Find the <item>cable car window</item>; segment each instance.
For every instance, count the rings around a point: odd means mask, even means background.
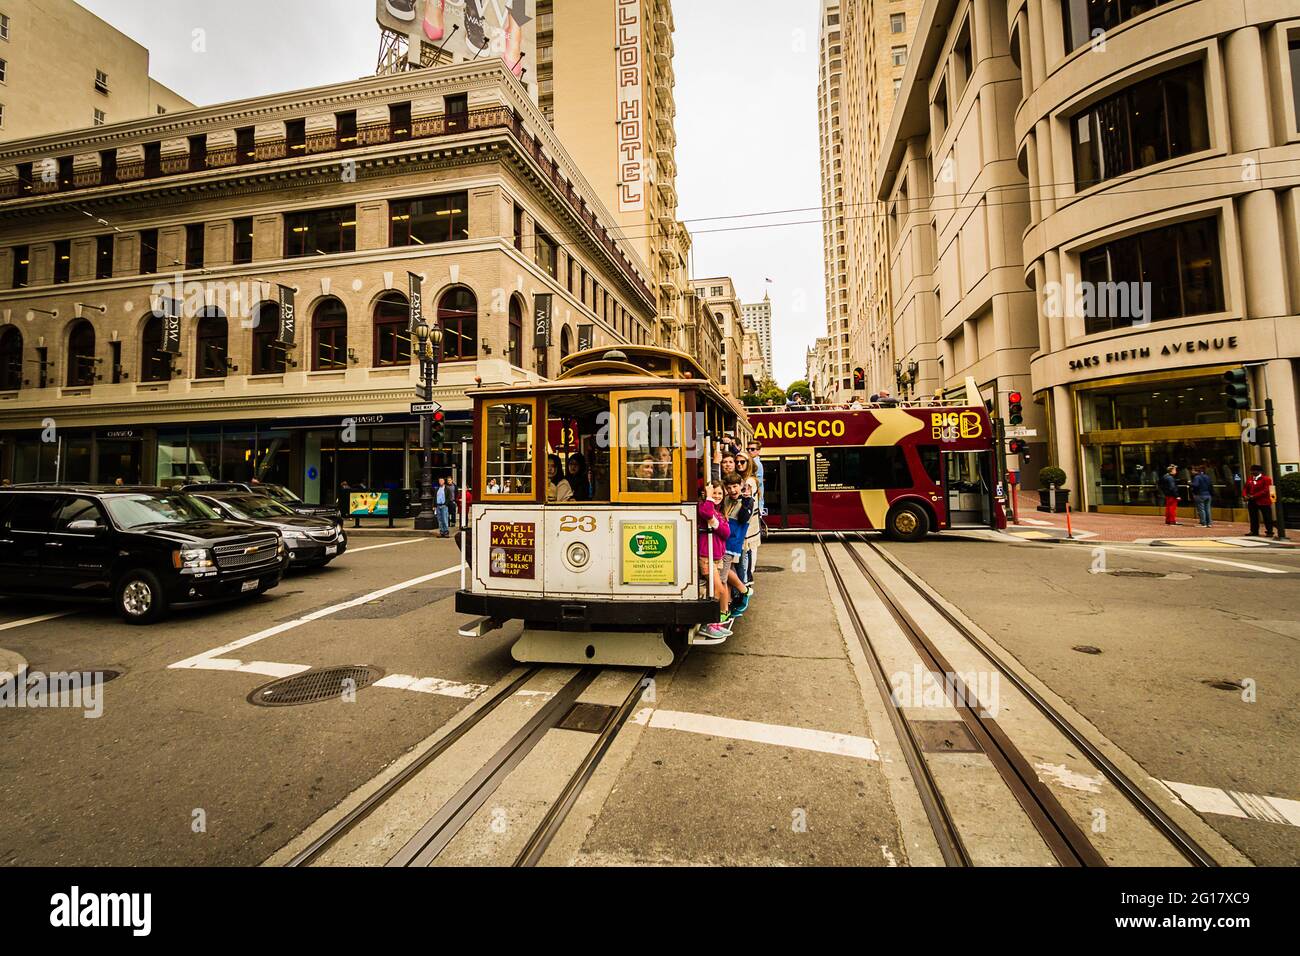
[[[680,443],[675,425],[673,397],[657,396],[625,399],[618,402],[622,473],[620,477],[623,490],[633,494],[672,495],[675,487],[677,449]]]
[[[486,407],[485,477],[485,495],[533,496],[534,456],[534,406],[530,403],[500,403]]]
[[[911,488],[913,483],[903,448],[896,446],[816,448],[816,471],[817,491],[849,491]]]

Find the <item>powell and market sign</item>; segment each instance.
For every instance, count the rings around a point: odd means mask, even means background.
[[[1159,355],[1165,357],[1237,349],[1239,342],[1238,336],[1227,336],[1174,342],[1166,344],[1159,349]],[[1154,347],[1136,347],[1069,360],[1069,370],[1074,371],[1099,368],[1105,365],[1114,365],[1152,357]]]

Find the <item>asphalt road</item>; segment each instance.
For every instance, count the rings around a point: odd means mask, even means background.
[[[327,569],[293,575],[262,599],[179,615],[155,628],[127,628],[107,610],[57,608],[18,601],[0,603],[0,626],[70,609],[67,615],[0,630],[0,645],[22,654],[37,672],[112,670],[122,674],[103,687],[103,715],[89,720],[76,708],[0,710],[0,865],[247,865],[261,862],[467,706],[474,694],[512,672],[509,648],[518,627],[475,641],[458,638],[452,602],[458,556],[449,541],[354,538],[355,549]],[[696,650],[657,680],[655,694],[610,750],[558,847],[571,863],[887,865],[910,862],[894,806],[901,768],[883,764],[873,750],[872,688],[850,659],[812,545],[783,541],[764,545],[754,606],[726,646]],[[950,539],[889,547],[1158,779],[1247,794],[1300,799],[1297,643],[1300,639],[1300,553],[1235,551],[1198,555],[1139,547],[1097,555],[1092,546]],[[296,667],[359,664],[380,668],[390,685],[303,707],[265,708],[248,703],[253,690]],[[1205,818],[1256,863],[1300,863],[1300,826],[1206,812]],[[1158,577],[1097,573],[1099,560],[1107,570],[1156,572]]]

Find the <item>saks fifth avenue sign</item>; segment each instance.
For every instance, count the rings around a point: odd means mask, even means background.
[[[1220,337],[1173,342],[1160,347],[1158,355],[1166,358],[1175,356],[1237,349],[1239,341],[1237,336]],[[1071,371],[1094,369],[1152,357],[1154,347],[1140,347],[1113,351],[1070,360],[1069,367]]]

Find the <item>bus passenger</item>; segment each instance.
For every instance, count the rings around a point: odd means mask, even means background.
[[[573,501],[575,497],[571,485],[563,476],[563,471],[558,455],[550,454],[548,460],[547,501],[552,502],[566,502]]]
[[[727,583],[736,595],[730,610],[730,620],[744,615],[750,599],[749,587],[739,576],[739,564],[755,503],[753,497],[743,495],[743,479],[736,473],[724,479],[725,493],[723,512],[729,523],[730,529],[725,551],[725,565],[724,574]]]
[[[719,621],[700,627],[696,641],[701,644],[721,644],[733,633],[727,625],[730,592],[720,573],[725,550],[725,544],[730,532],[729,524],[719,511],[717,506],[722,486],[710,483],[705,485],[704,494],[698,505],[697,514],[699,531],[698,562],[701,581],[711,583],[712,591],[719,604]]]

